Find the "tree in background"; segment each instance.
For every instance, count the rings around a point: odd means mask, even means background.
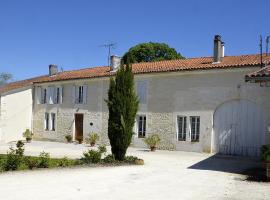
[[[109,111],[108,130],[108,135],[110,142],[112,154],[113,154],[116,160],[124,160],[127,149],[131,142],[136,114],[138,109],[139,101],[134,89],[134,78],[131,66],[127,63],[124,67],[123,63],[120,68],[117,72],[115,78],[110,78],[110,84],[108,92],[108,100],[106,100],[108,107]]]
[[[5,84],[9,82],[7,81],[10,81],[12,79],[12,75],[7,73],[0,73],[0,86]]]
[[[129,51],[124,54],[123,59],[124,63],[126,63],[128,58],[131,63],[147,62],[158,61],[166,60],[179,59],[183,59],[184,57],[173,48],[169,47],[167,44],[163,43],[156,43],[151,42],[147,43],[142,43],[135,46],[129,49]]]

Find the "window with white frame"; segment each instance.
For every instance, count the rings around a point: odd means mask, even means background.
[[[55,131],[56,129],[56,113],[51,113],[45,112],[44,125],[44,130],[47,131]]]
[[[49,129],[49,113],[46,112],[45,114],[44,125],[44,130],[48,131]]]
[[[146,134],[146,116],[144,115],[141,115],[137,116],[137,133],[139,138],[144,138]]]
[[[37,88],[37,103],[40,104],[61,104],[62,102],[62,91],[63,91],[62,87],[59,87],[51,86],[49,87],[44,87],[46,88],[38,87]]]
[[[87,85],[81,85],[79,86],[74,86],[74,92],[73,90],[74,97],[73,97],[75,105],[76,104],[86,104],[87,102],[87,87],[88,89]]]
[[[178,130],[177,137],[178,141],[186,141],[187,125],[187,117],[185,116],[177,116],[177,124],[178,128],[177,126]]]
[[[140,104],[146,104],[147,102],[147,82],[145,81],[137,81],[137,93],[139,100]]]
[[[49,130],[54,131],[55,131],[55,122],[56,114],[55,113],[51,113],[51,127],[50,125],[51,129]]]
[[[199,141],[200,133],[200,117],[198,116],[190,116],[190,125],[191,141],[194,142],[195,142]]]

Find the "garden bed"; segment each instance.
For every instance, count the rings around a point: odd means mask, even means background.
[[[99,146],[98,150],[94,150],[90,149],[82,154],[84,155],[79,159],[69,159],[68,157],[58,158],[51,158],[49,153],[41,152],[39,156],[28,156],[24,155],[24,143],[20,141],[16,145],[16,149],[12,148],[5,154],[0,154],[0,172],[8,171],[29,170],[49,168],[84,167],[102,167],[111,166],[134,165],[140,165],[144,164],[144,161],[136,157],[132,156],[126,156],[123,161],[116,161],[112,155],[106,155],[106,146]]]

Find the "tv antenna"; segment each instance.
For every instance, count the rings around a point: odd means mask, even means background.
[[[262,48],[263,50],[262,45],[263,47],[262,40],[262,35],[260,35],[260,46],[259,44],[260,48],[260,55],[261,63],[261,67],[263,67],[263,58],[261,57],[263,57],[262,53],[263,55]]]
[[[108,66],[110,66],[110,61],[111,53],[111,49],[114,49],[117,43],[108,43],[106,44],[100,45],[100,47],[108,48]]]
[[[266,56],[268,56],[268,50],[269,44],[270,36],[267,36],[266,39]]]

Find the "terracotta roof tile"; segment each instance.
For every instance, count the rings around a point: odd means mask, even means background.
[[[132,69],[135,74],[139,74],[159,72],[170,72],[177,71],[194,70],[217,69],[237,68],[251,66],[256,66],[260,65],[260,55],[259,54],[255,55],[228,56],[225,56],[220,63],[213,64],[213,57],[207,57],[193,58],[173,60],[154,62],[136,63],[132,65]],[[106,66],[99,67],[87,68],[78,70],[68,71],[61,72],[53,76],[42,76],[29,79],[21,81],[14,82],[1,87],[0,88],[0,94],[11,90],[16,89],[30,85],[34,83],[39,83],[46,82],[67,80],[89,78],[103,77],[107,77],[112,75],[115,73],[110,72],[110,67]],[[263,55],[263,61],[270,64],[270,55],[267,56]]]
[[[29,86],[35,81],[42,81],[42,80],[47,78],[49,76],[38,76],[40,77],[36,77],[29,79],[13,82],[0,87],[0,94],[16,89],[17,89]]]
[[[168,72],[190,70],[217,69],[236,68],[250,66],[256,66],[260,65],[260,55],[252,55],[230,56],[225,56],[221,62],[213,64],[213,57],[205,57],[184,59],[172,60],[155,62],[135,63],[131,66],[134,74],[138,74],[158,72]],[[56,75],[39,80],[35,81],[40,83],[43,82],[57,81],[75,79],[91,78],[100,77],[104,77],[113,75],[114,73],[110,72],[110,67],[106,66],[102,66],[100,67],[89,68],[78,70],[61,72]],[[264,62],[270,63],[270,56],[264,56]]]
[[[270,65],[265,67],[264,67],[254,72],[248,74],[245,76],[251,78],[266,77],[270,77]]]

